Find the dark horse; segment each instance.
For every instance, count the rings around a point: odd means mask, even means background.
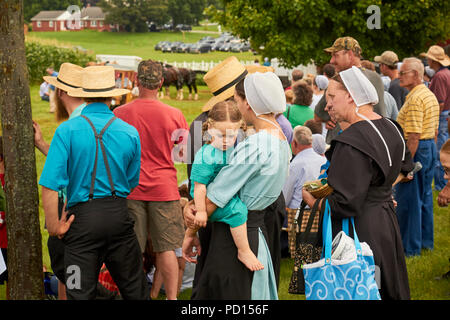
[[[163,67],[163,75],[164,81],[160,91],[161,93],[161,98],[164,98],[163,86],[165,90],[165,94],[170,100],[170,93],[169,89],[170,85],[175,85],[177,90],[177,100],[183,100],[183,92],[182,88],[185,83],[189,89],[189,99],[192,99],[192,87],[195,92],[195,100],[199,99],[198,98],[196,82],[196,72],[185,68],[179,68],[166,64],[162,63]]]

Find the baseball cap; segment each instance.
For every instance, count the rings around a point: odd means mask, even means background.
[[[138,74],[137,76],[139,81],[142,86],[148,89],[153,90],[157,89],[162,78],[162,66],[160,62],[149,59],[150,60],[144,60],[139,63],[138,68]]]
[[[324,49],[324,51],[331,54],[338,51],[343,50],[351,50],[357,54],[359,55],[363,52],[357,40],[351,37],[347,36],[345,37],[341,37],[335,40],[335,41],[331,47]]]
[[[382,56],[375,56],[374,61],[380,63],[393,67],[395,67],[399,60],[397,55],[395,52],[391,51],[385,51],[380,55]]]

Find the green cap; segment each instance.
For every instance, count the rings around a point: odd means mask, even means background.
[[[149,59],[150,60],[144,60],[139,63],[138,68],[138,74],[137,76],[140,83],[145,88],[153,90],[158,89],[158,87],[162,78],[162,66],[160,62]]]
[[[358,42],[358,41],[351,37],[346,36],[348,37],[341,37],[335,40],[333,46],[328,48],[324,49],[324,51],[331,54],[338,51],[345,50],[351,50],[357,54],[360,55],[362,52],[362,50]]]

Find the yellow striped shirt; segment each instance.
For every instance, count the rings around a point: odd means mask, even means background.
[[[401,126],[404,132],[405,138],[407,141],[409,133],[420,133],[420,140],[429,139],[434,139],[436,131],[439,125],[439,105],[435,96],[423,83],[413,88],[406,97],[405,102],[399,112],[397,119],[397,121]]]

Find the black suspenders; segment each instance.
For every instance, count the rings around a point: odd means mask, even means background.
[[[97,169],[98,151],[99,144],[102,152],[105,165],[111,189],[112,196],[116,196],[114,185],[106,152],[102,139],[104,133],[107,129],[117,117],[112,117],[103,128],[99,134],[97,132],[94,125],[91,120],[87,117],[83,115],[80,116],[86,119],[93,130],[96,142],[96,149],[94,167],[92,175],[89,196],[89,200],[93,200],[96,173]]]

